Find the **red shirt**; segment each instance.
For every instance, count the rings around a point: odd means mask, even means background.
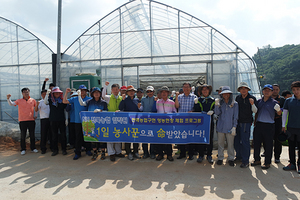
[[[29,97],[29,99],[27,101],[23,98],[15,101],[16,105],[18,105],[18,120],[21,121],[34,121],[34,108],[36,105],[36,100],[32,98]]]

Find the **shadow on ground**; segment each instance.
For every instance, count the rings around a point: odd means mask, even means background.
[[[193,160],[177,160],[170,162],[167,160],[157,161],[149,159],[130,161],[125,158],[117,159],[116,162],[112,162],[107,158],[104,160],[91,161],[90,157],[83,155],[83,157],[76,161],[72,160],[73,154],[70,150],[66,156],[59,154],[52,158],[49,152],[44,155],[32,153],[28,153],[24,156],[20,156],[18,151],[8,151],[0,153],[0,186],[8,191],[13,191],[16,196],[19,194],[33,193],[37,191],[51,189],[51,195],[59,195],[68,189],[75,189],[80,186],[81,192],[76,192],[84,196],[86,189],[90,192],[104,187],[108,192],[112,192],[112,195],[119,190],[125,191],[127,197],[134,195],[134,191],[149,191],[149,198],[154,197],[186,196],[193,197],[202,197],[206,195],[217,198],[228,199],[236,198],[247,199],[262,199],[271,196],[281,199],[296,199],[300,197],[299,188],[300,180],[299,175],[295,172],[286,172],[282,170],[283,164],[273,164],[269,170],[263,170],[259,167],[252,167],[243,169],[238,166],[232,168],[224,162],[224,166],[211,165],[204,161],[200,164]]]

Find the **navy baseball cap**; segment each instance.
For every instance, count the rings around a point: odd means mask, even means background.
[[[263,90],[267,88],[273,91],[273,86],[269,84],[265,84],[267,85],[264,85]]]
[[[138,88],[137,91],[138,92],[144,93],[143,89],[142,88]]]
[[[87,90],[87,87],[85,85],[81,85],[80,84],[79,89],[82,89]]]

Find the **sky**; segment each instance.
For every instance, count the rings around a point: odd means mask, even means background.
[[[300,44],[300,1],[296,0],[204,0],[157,0],[160,2],[179,9],[188,13],[209,24],[224,34],[247,53],[250,57],[257,53],[257,49],[270,44],[273,47],[279,47],[288,44]],[[10,20],[22,26],[35,34],[47,44],[55,51],[55,43],[57,36],[57,10],[58,0],[0,0],[1,4],[0,9],[0,16]],[[129,1],[127,0],[62,0],[62,49],[66,48],[76,40],[79,36],[96,22],[116,8]],[[47,41],[52,39],[52,43]]]

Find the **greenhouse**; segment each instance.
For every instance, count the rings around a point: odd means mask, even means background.
[[[102,84],[106,81],[123,85],[131,85],[144,88],[148,85],[153,85],[156,89],[164,85],[168,86],[173,90],[179,89],[185,81],[191,82],[195,86],[205,83],[211,84],[214,90],[225,84],[233,88],[237,88],[238,83],[242,81],[246,82],[251,86],[253,95],[259,95],[259,84],[257,80],[255,63],[248,55],[226,36],[206,23],[185,12],[155,1],[138,0],[129,2],[119,7],[97,22],[79,37],[63,54],[60,77],[60,86],[67,87],[69,83],[69,77],[81,73],[94,73],[102,77]]]
[[[93,74],[100,77],[102,85],[107,81],[124,85],[131,85],[144,88],[149,85],[154,86],[156,90],[165,84],[172,90],[178,90],[184,82],[190,82],[194,87],[206,83],[212,85],[214,91],[224,85],[230,86],[234,92],[241,81],[247,82],[252,89],[252,94],[258,97],[260,96],[260,87],[257,78],[255,62],[240,48],[231,40],[210,25],[191,15],[173,7],[155,1],[137,0],[128,2],[113,11],[94,24],[69,46],[62,55],[60,68],[55,67],[58,74],[52,73],[52,69],[57,65],[52,60],[55,52],[50,49],[46,41],[42,41],[34,34],[19,25],[4,18],[0,17],[0,93],[1,100],[0,109],[0,116],[3,121],[14,121],[18,116],[16,107],[8,106],[6,99],[8,93],[12,94],[12,101],[21,98],[21,88],[26,87],[30,88],[32,97],[40,100],[40,93],[44,79],[47,77],[51,80],[57,80],[56,84],[63,90],[70,86],[70,77],[79,74]],[[35,129],[39,133],[39,125]]]
[[[11,94],[12,101],[21,98],[22,98],[21,89],[27,87],[31,90],[30,95],[33,99],[40,99],[40,93],[44,79],[47,77],[52,78],[52,57],[53,51],[42,41],[32,33],[26,29],[15,23],[1,17],[0,18],[0,95],[1,99],[0,110],[0,116],[2,121],[15,122],[18,118],[18,108],[13,106],[8,106],[6,95]],[[36,129],[39,133],[39,120],[37,120],[37,125]]]

